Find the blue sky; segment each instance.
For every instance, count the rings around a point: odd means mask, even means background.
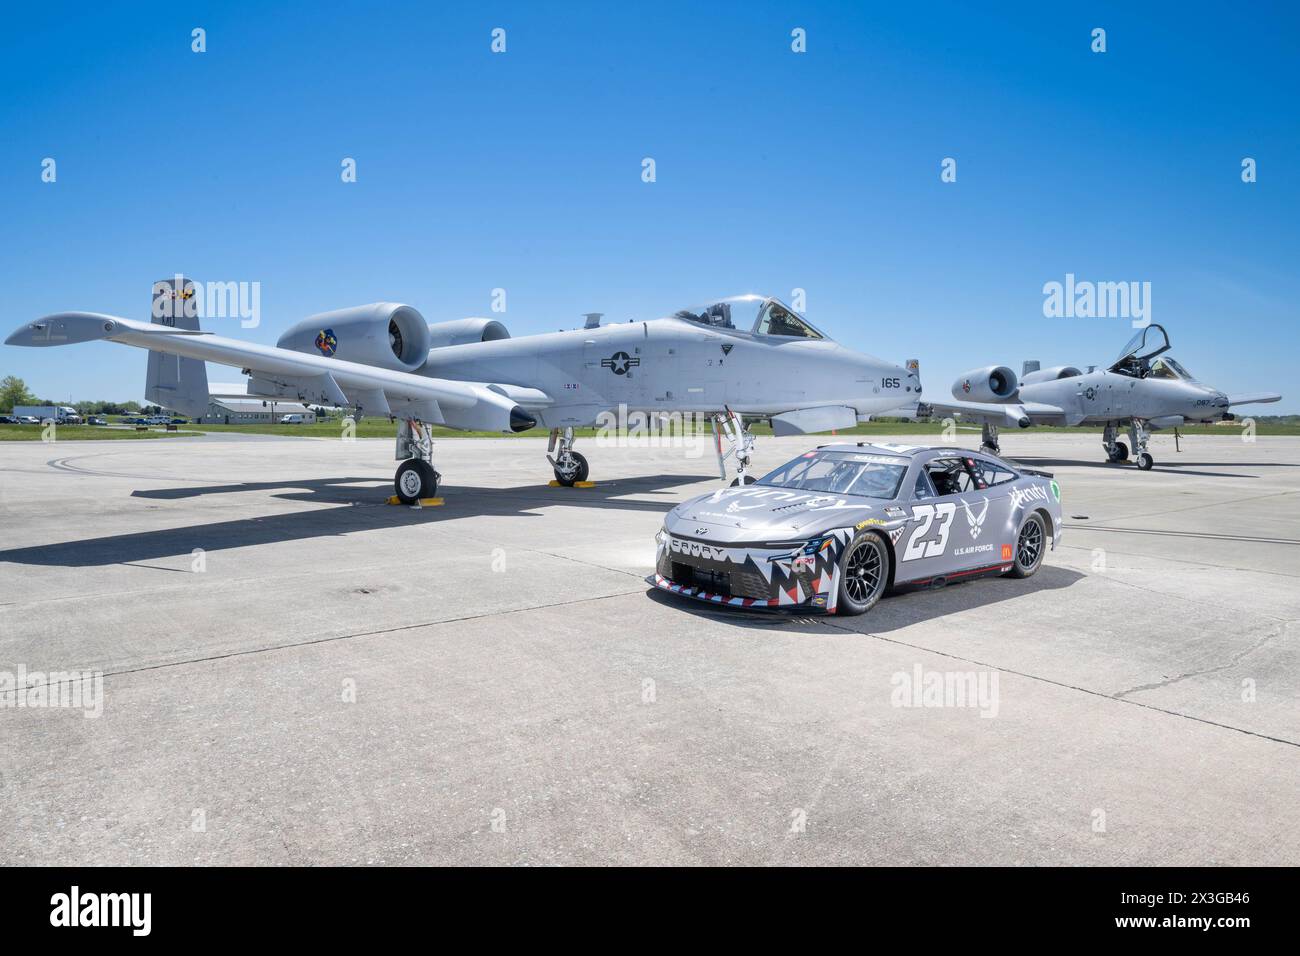
[[[1070,274],[1096,281],[1150,281],[1153,320],[1168,326],[1180,360],[1202,378],[1229,391],[1280,389],[1287,399],[1257,412],[1299,412],[1297,307],[1300,14],[1284,5],[1114,4],[751,4],[386,4],[278,4],[31,4],[9,8],[0,42],[0,259],[5,331],[52,310],[86,309],[147,318],[151,281],[181,271],[198,280],[261,282],[262,326],[210,320],[212,330],[268,342],[306,314],[378,300],[408,301],[432,321],[489,313],[492,289],[507,289],[506,321],[515,335],[578,326],[585,311],[642,319],[730,293],[806,290],[809,319],[845,343],[893,360],[919,356],[927,392],[944,395],[961,370],[993,362],[1106,363],[1132,332],[1126,318],[1044,318],[1042,285]],[[0,375],[17,374],[49,399],[140,398],[145,354],[102,343],[48,351],[0,347]],[[1242,157],[1258,160],[1258,183],[1241,182]],[[58,182],[41,183],[42,158],[57,159]],[[356,158],[358,182],[340,182],[342,158]],[[792,28],[807,30],[807,54],[790,51]],[[207,30],[207,53],[190,52],[192,28]],[[507,53],[490,52],[492,28],[507,30]],[[1107,30],[1107,53],[1090,52],[1092,28]],[[957,159],[957,182],[940,182],[942,158]],[[642,157],[655,158],[657,182],[641,182]],[[237,372],[212,368],[214,381],[235,381]]]

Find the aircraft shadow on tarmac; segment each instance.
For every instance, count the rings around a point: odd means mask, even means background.
[[[706,480],[711,476],[673,474],[622,478],[585,489],[533,485],[509,488],[445,487],[445,505],[418,509],[384,504],[392,485],[373,478],[340,478],[300,481],[254,482],[214,486],[135,491],[133,497],[168,500],[283,488],[292,490],[272,497],[340,507],[256,515],[238,519],[70,541],[0,551],[0,562],[42,566],[86,567],[190,556],[195,548],[211,552],[244,547],[489,516],[545,517],[544,509],[555,506],[664,513],[682,497],[673,488]],[[633,495],[665,495],[666,501],[639,500],[622,496]]]
[[[869,634],[883,634],[959,612],[1041,592],[1047,592],[1069,587],[1086,575],[1072,569],[1044,564],[1031,579],[1022,580],[1000,577],[991,577],[948,585],[938,590],[908,590],[888,594],[869,612],[860,616],[812,615],[795,612],[749,611],[712,605],[671,595],[652,587],[647,594],[658,603],[675,607],[692,615],[742,628],[828,634],[827,626]]]
[[[1281,462],[1199,462],[1170,459],[1166,461],[1158,460],[1152,471],[1156,473],[1181,474],[1209,477],[1221,477],[1258,479],[1260,475],[1236,472],[1191,470],[1195,468],[1215,467],[1266,468],[1300,468],[1300,464]],[[1033,467],[1068,466],[1112,470],[1125,470],[1138,471],[1135,465],[1115,464],[1103,461],[1028,457],[1007,457],[1011,462]]]
[[[558,488],[546,485],[493,488],[452,485],[442,485],[439,493],[445,496],[446,508],[467,497],[477,504],[486,501],[490,504],[497,499],[515,501],[526,495],[539,505],[590,503],[658,507],[658,503],[628,502],[618,496],[630,494],[674,494],[677,486],[707,481],[716,476],[663,474],[651,476],[637,476],[598,483],[592,488]],[[176,500],[252,491],[271,491],[285,488],[287,493],[272,496],[288,500],[360,505],[381,503],[391,491],[391,483],[372,477],[340,477],[323,479],[244,482],[206,486],[191,486],[133,491],[131,497],[161,500]],[[574,496],[560,499],[557,495]]]

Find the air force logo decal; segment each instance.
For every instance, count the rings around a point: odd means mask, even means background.
[[[969,503],[964,500],[961,502],[963,506],[970,529],[970,533],[972,540],[977,540],[982,531],[982,525],[987,515],[989,507],[989,500],[985,496],[982,510],[976,515],[971,509]]]

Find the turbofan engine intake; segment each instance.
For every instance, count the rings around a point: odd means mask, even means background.
[[[1012,369],[1002,366],[991,366],[963,373],[953,384],[952,393],[955,399],[982,402],[994,402],[1008,400],[1017,393],[1019,385],[1016,375]]]
[[[508,339],[510,335],[505,325],[497,320],[473,317],[432,324],[429,326],[430,340],[430,348],[434,349],[457,345]]]
[[[374,303],[313,315],[294,325],[280,337],[277,346],[309,354],[321,355],[396,371],[415,372],[427,362],[430,343],[429,325],[416,309],[400,303]]]

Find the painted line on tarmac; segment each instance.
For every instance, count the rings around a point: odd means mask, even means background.
[[[551,609],[603,601],[645,592],[643,587],[594,597],[585,597],[551,603],[469,614],[458,617],[417,622],[372,630],[333,635],[261,647],[251,647],[218,654],[174,660],[101,672],[105,678],[173,669],[178,667],[304,648],[368,637],[380,637],[418,629]],[[27,688],[51,685],[48,681],[43,685],[33,684]]]
[[[1118,533],[1197,538],[1202,539],[1238,541],[1244,542],[1291,545],[1300,545],[1300,539],[1275,538],[1259,536],[1237,535],[1218,533],[1161,530],[1068,523],[1064,527],[1072,530],[1113,532]]]
[[[978,660],[865,631],[858,631],[830,619],[823,619],[819,622],[830,628],[933,654],[946,658],[1025,678],[1029,680],[1079,692],[1126,705],[1135,706],[1172,716],[1300,749],[1300,742],[1236,726],[1124,697]],[[1132,688],[1123,693],[1131,693],[1142,688]]]

